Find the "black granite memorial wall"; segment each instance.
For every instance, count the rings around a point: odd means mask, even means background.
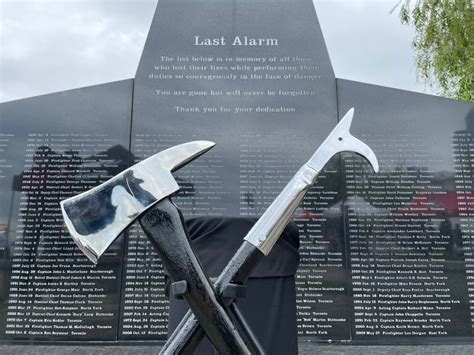
[[[311,155],[337,122],[336,81],[311,1],[288,2],[284,1],[271,2],[246,0],[237,2],[179,1],[164,1],[152,24],[135,80],[131,151],[138,157],[143,158],[165,147],[196,139],[207,139],[218,143],[213,150],[189,166],[175,173],[183,188],[176,200],[186,217],[207,215],[222,216],[259,216],[297,170]],[[326,207],[338,200],[341,180],[334,162],[319,178],[318,186],[310,192],[298,215],[304,258],[301,263],[298,283],[306,286],[309,278],[324,271],[332,273],[332,281],[327,277],[320,279],[322,285],[335,282],[340,292],[325,291],[313,292],[302,286],[299,306],[302,317],[325,309],[326,317],[344,319],[346,323],[335,323],[335,331],[324,334],[328,337],[345,338],[349,335],[348,306],[344,304],[347,280],[343,268],[344,259],[342,242],[329,251],[325,249],[326,241],[317,239],[315,231],[323,228],[319,217]],[[157,264],[150,244],[144,257],[133,261],[139,271],[145,264]],[[133,292],[147,295],[149,302],[157,301],[154,293],[141,291],[149,286],[143,283],[133,285]],[[302,335],[320,334],[310,321],[300,324]],[[146,268],[150,279],[162,279],[161,268]],[[146,238],[137,233],[131,233],[130,240],[140,239],[147,246]],[[317,262],[327,257],[329,252],[334,253],[332,262]],[[148,311],[143,311],[140,318],[146,322]],[[342,241],[342,235],[333,235],[338,239]]]
[[[186,216],[259,216],[303,162],[307,160],[350,106],[356,109],[352,132],[372,147],[380,161],[381,172],[376,176],[362,159],[346,153],[330,161],[294,216],[301,235],[301,262],[297,277],[298,333],[303,340],[363,343],[472,341],[474,302],[474,248],[473,140],[474,130],[474,104],[343,80],[335,78],[311,0],[214,1],[210,0],[160,0],[135,79],[0,104],[0,341],[142,341],[165,340],[168,304],[163,292],[163,270],[148,241],[135,226],[124,234],[94,268],[76,247],[63,227],[58,201],[93,187],[132,164],[162,149],[191,140],[204,139],[217,142],[215,149],[175,174],[182,188],[175,200]]]
[[[129,165],[129,133],[131,109],[132,80],[118,82],[6,103],[0,106],[1,126],[0,187],[1,255],[0,336],[2,340],[110,340],[116,337],[120,318],[119,305],[121,293],[123,238],[116,242],[97,268],[88,262],[69,236],[63,224],[59,201],[93,187],[120,172]]]
[[[358,118],[354,123],[352,131],[371,146],[379,159],[381,170],[377,175],[369,173],[364,162],[353,156],[344,156],[343,163],[346,193],[345,214],[349,261],[348,268],[351,274],[352,302],[352,339],[363,341],[421,337],[435,341],[472,336],[472,305],[471,246],[473,234],[473,139],[472,122],[474,118],[473,104],[338,79],[338,108],[343,111],[352,105],[358,108]]]

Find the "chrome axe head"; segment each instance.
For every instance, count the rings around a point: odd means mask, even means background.
[[[61,201],[61,209],[65,223],[73,239],[79,247],[92,262],[97,263],[99,258],[119,235],[140,215],[156,203],[178,191],[179,187],[171,173],[178,169],[206,152],[216,144],[208,141],[194,141],[175,146],[160,152],[136,164],[95,188],[65,200]]]
[[[369,146],[363,142],[351,135],[349,131],[352,121],[354,113],[354,108],[351,108],[344,116],[313,155],[307,164],[316,171],[321,171],[328,161],[336,154],[342,152],[353,152],[365,158],[369,162],[376,173],[379,171],[379,165],[375,154]]]

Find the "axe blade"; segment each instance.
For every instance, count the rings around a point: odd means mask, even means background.
[[[206,152],[216,144],[208,141],[194,141],[171,147],[158,153],[138,163],[100,185],[83,193],[65,200],[61,201],[61,209],[65,223],[73,239],[86,256],[95,263],[119,235],[139,216],[149,208],[164,198],[170,196],[180,189],[171,173],[185,165]]]

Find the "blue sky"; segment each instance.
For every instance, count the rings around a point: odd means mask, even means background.
[[[156,5],[157,0],[66,0],[60,1],[48,0],[23,1],[19,0],[0,0],[0,102],[8,101],[70,89],[130,78],[134,76]],[[400,24],[397,13],[389,13],[399,0],[321,0],[314,3],[333,65],[337,77],[420,92],[433,93],[430,89],[417,82],[413,50],[410,45],[414,35],[413,29]]]

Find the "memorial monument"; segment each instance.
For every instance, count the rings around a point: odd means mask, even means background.
[[[63,224],[58,201],[90,189],[157,151],[188,141],[204,139],[216,142],[216,148],[174,174],[183,191],[174,200],[186,216],[259,216],[350,107],[357,108],[352,133],[372,147],[380,162],[380,173],[373,176],[364,161],[349,154],[331,160],[301,204],[295,218],[300,234],[300,266],[297,276],[297,304],[298,332],[301,340],[355,344],[472,342],[474,299],[472,287],[474,219],[473,166],[474,104],[335,78],[311,0],[222,1],[160,0],[136,75],[133,79],[0,104],[0,341],[5,342],[83,341],[87,340],[104,342],[165,341],[168,303],[164,293],[163,271],[145,235],[135,226],[126,231],[94,268],[75,246]]]

